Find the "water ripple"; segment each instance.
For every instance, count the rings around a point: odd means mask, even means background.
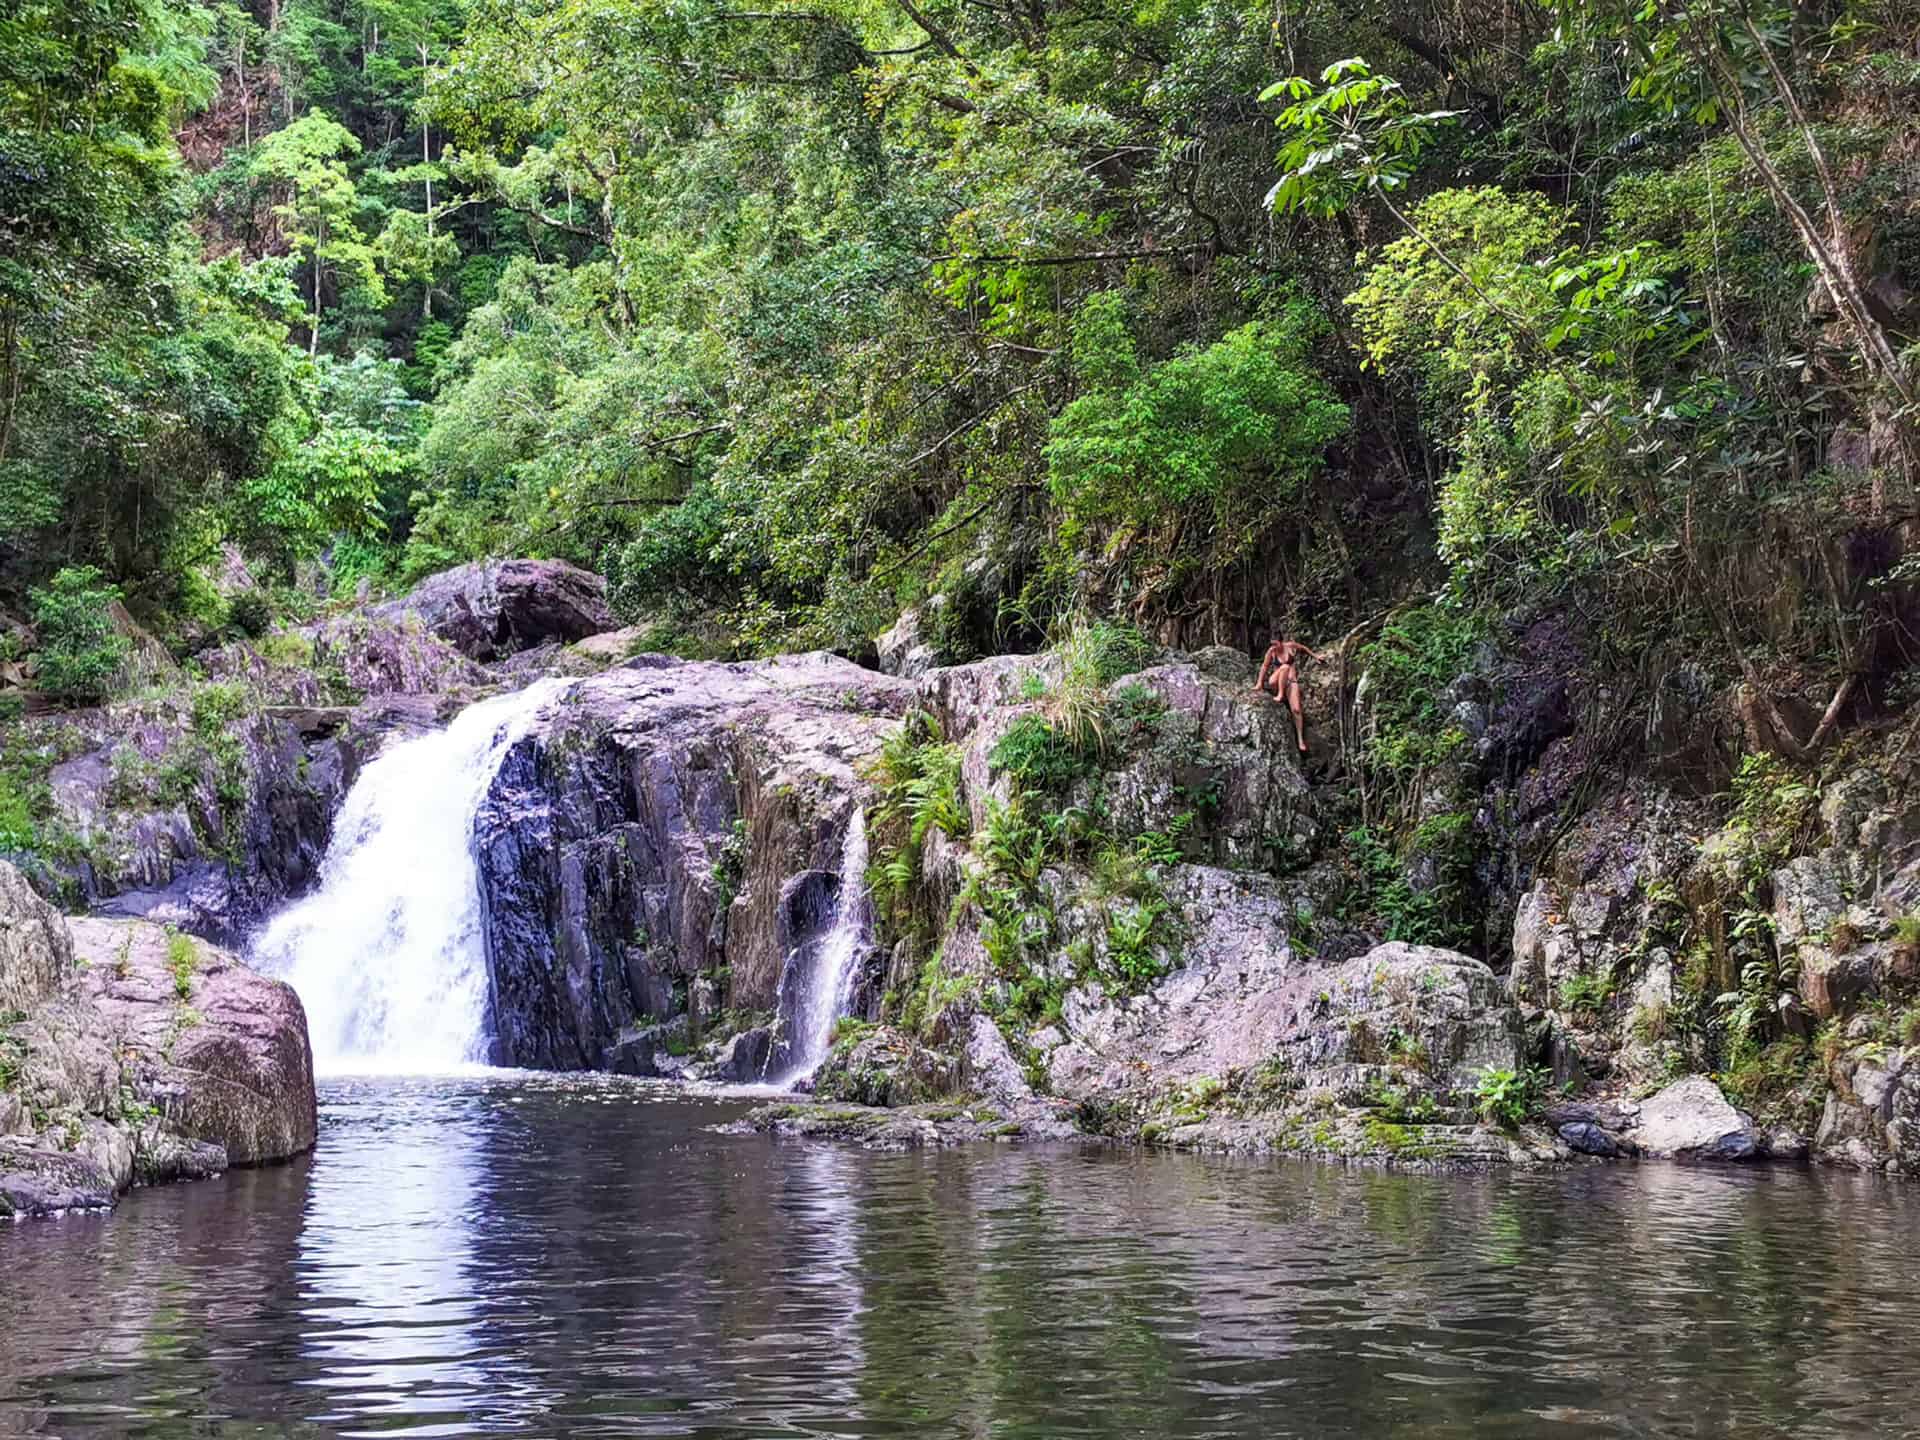
[[[1912,1281],[1920,1194],[1859,1176],[1620,1167],[1547,1175],[1427,1177],[1112,1151],[1003,1147],[900,1156],[713,1132],[741,1101],[598,1077],[480,1075],[433,1081],[339,1080],[325,1090],[322,1148],[298,1164],[131,1197],[114,1217],[0,1229],[0,1435],[123,1436],[397,1435],[1050,1437],[1537,1436],[1920,1435],[1914,1411],[1920,1307]]]

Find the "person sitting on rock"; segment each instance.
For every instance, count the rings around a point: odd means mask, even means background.
[[[1297,666],[1301,656],[1316,660],[1322,658],[1299,641],[1275,638],[1267,649],[1255,688],[1258,693],[1271,695],[1277,703],[1284,703],[1291,710],[1300,752],[1304,754],[1308,748],[1304,733],[1304,722],[1300,683]]]

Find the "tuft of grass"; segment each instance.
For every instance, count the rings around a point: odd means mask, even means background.
[[[11,777],[0,773],[0,852],[22,852],[31,850],[35,847],[37,835],[30,796]]]
[[[192,938],[169,926],[166,933],[167,965],[173,979],[176,994],[183,1002],[191,997],[193,978],[199,967],[200,959],[198,948]]]
[[[1614,982],[1612,974],[1591,974],[1582,972],[1567,976],[1560,988],[1560,1000],[1564,1009],[1570,1012],[1596,1016],[1604,1008],[1614,991]]]
[[[1103,621],[1076,625],[1055,648],[1062,665],[1061,677],[1047,701],[1054,731],[1076,752],[1097,755],[1106,750],[1108,725],[1106,688],[1117,680],[1144,667],[1152,657],[1153,647],[1142,632],[1129,625]]]

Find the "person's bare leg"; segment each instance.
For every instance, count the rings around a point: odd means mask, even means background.
[[[1287,688],[1287,703],[1292,713],[1300,752],[1304,754],[1308,748],[1304,733],[1304,722],[1301,690],[1297,679],[1290,682]]]

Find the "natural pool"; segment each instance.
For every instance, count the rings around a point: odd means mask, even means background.
[[[0,1432],[76,1436],[536,1435],[1173,1437],[1594,1435],[1651,1436],[1920,1434],[1920,1190],[1849,1174],[1614,1166],[1535,1174],[1429,1176],[1074,1147],[1002,1146],[902,1155],[715,1131],[742,1103],[606,1079],[512,1076],[328,1084],[318,1153],[294,1165],[130,1196],[115,1215],[0,1227]]]

